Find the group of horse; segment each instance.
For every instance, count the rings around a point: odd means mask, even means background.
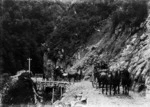
[[[100,72],[97,70],[95,69],[98,67],[95,67],[94,72],[94,80],[97,80],[98,86],[97,84],[97,88],[102,88],[102,94],[106,93],[107,95],[109,91],[110,96],[112,94],[112,90],[114,95],[121,93],[120,92],[120,86],[122,86],[123,94],[129,94],[129,90],[131,86],[132,82],[132,79],[130,74],[127,69],[120,70],[120,71],[118,70],[114,71],[116,70],[110,71],[108,68],[107,71],[100,71]]]
[[[54,72],[54,79],[55,81],[59,80],[63,80],[71,82],[72,80],[74,82],[81,81],[81,80],[83,77],[82,73],[82,69],[80,68],[79,67],[75,73],[71,73],[65,72],[65,70],[63,68],[59,67],[55,69]]]

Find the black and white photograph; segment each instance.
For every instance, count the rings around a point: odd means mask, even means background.
[[[150,107],[150,0],[0,0],[0,107]]]

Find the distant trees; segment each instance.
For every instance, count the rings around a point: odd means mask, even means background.
[[[2,56],[3,64],[0,66],[3,67],[3,72],[9,72],[13,74],[15,74],[17,70],[23,69],[27,69],[27,58],[30,57],[32,58],[31,70],[34,72],[42,72],[43,58],[42,59],[41,43],[44,43],[48,37],[51,32],[53,31],[57,17],[61,14],[63,13],[62,4],[50,2],[46,2],[28,1],[20,1],[8,0],[4,0],[2,4],[2,1],[0,7],[2,13],[0,17],[0,20],[2,24],[2,28],[1,29],[3,33],[1,37],[2,45]]]
[[[84,3],[75,3],[71,5],[67,9],[61,16],[57,22],[56,29],[52,32],[50,37],[47,42],[52,50],[55,50],[56,47],[60,49],[64,49],[64,50],[66,57],[67,58],[73,56],[73,55],[79,48],[81,46],[86,43],[91,36],[96,30],[96,28],[98,28],[102,26],[101,20],[102,21],[108,18],[110,14],[114,11],[116,7],[113,5],[109,5],[106,3],[100,3],[86,2]]]
[[[117,25],[122,23],[126,26],[132,27],[131,28],[140,26],[140,24],[144,21],[148,14],[147,5],[147,0],[130,0],[132,1],[125,2],[121,1],[123,2],[119,2],[115,5],[119,5],[119,8],[115,9],[117,10],[113,12],[112,17],[112,23],[113,23],[112,27],[113,31],[115,29]]]
[[[46,1],[24,1],[4,0],[0,5],[0,12],[3,14],[0,14],[0,19],[2,35],[1,39],[2,43],[2,57],[0,62],[4,62],[0,66],[2,66],[4,72],[9,72],[13,74],[17,71],[21,69],[27,69],[27,58],[30,57],[32,58],[31,70],[34,72],[42,72],[43,64],[43,50],[41,44],[45,42],[48,45],[47,48],[50,48],[52,57],[56,55],[55,50],[59,50],[64,49],[65,60],[70,58],[79,48],[81,46],[87,42],[89,38],[90,38],[97,28],[105,26],[100,22],[107,21],[108,18],[112,19],[112,29],[114,29],[118,24],[122,22],[127,25],[134,26],[138,26],[145,18],[147,14],[147,8],[146,1],[137,0],[133,0],[128,2],[116,2],[108,3],[102,2],[98,3],[90,2],[69,4],[66,3]]]

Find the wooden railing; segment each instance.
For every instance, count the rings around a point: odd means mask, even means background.
[[[62,91],[64,87],[66,90],[67,86],[68,86],[72,84],[71,82],[61,81],[48,81],[44,80],[46,81],[43,80],[41,81],[37,81],[36,84],[37,90],[40,91],[45,90],[46,87],[51,87],[52,89],[52,98],[51,102],[53,103],[54,102],[54,98],[55,88],[52,86],[57,86],[61,88],[61,94],[60,92],[61,96],[63,95],[63,91]]]

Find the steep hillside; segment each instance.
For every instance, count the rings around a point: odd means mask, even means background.
[[[102,59],[108,63],[111,70],[112,69],[119,69],[126,68],[132,73],[135,78],[140,75],[147,76],[149,72],[150,68],[149,65],[150,55],[149,30],[149,18],[146,14],[147,14],[146,11],[142,11],[143,7],[142,9],[140,6],[141,5],[136,2],[130,3],[132,2],[125,4],[126,6],[130,5],[129,8],[128,6],[129,10],[125,9],[124,5],[120,5],[120,8],[114,12],[115,15],[115,12],[120,14],[120,17],[118,14],[116,21],[119,21],[117,22],[113,21],[114,16],[110,17],[111,18],[106,19],[104,26],[101,28],[97,29],[97,31],[89,40],[85,46],[88,51],[87,52],[84,57],[77,61],[75,65],[71,68],[75,68],[81,65],[85,68],[85,73],[89,73],[92,71],[93,63],[98,60],[95,59]],[[127,17],[125,16],[129,14],[124,14],[124,11],[130,11],[132,15],[130,16],[132,17]],[[134,13],[134,9],[138,9],[138,13],[136,14]],[[146,16],[142,16],[144,12],[145,12],[145,15]],[[142,17],[142,21],[138,19]],[[144,8],[147,8],[146,10],[148,9],[148,6]],[[112,28],[112,30],[110,26],[114,26]],[[135,8],[133,5],[136,4]],[[117,23],[116,25],[113,23]],[[134,7],[131,8],[130,6]],[[125,19],[128,18],[129,20]],[[81,53],[83,52],[78,52]]]
[[[111,65],[113,64],[111,62],[117,61],[122,55],[127,44],[130,44],[131,38],[137,38],[137,42],[145,30],[144,26],[144,22],[147,16],[148,8],[147,4],[147,0],[87,0],[82,0],[83,2],[76,0],[51,0],[31,1],[5,0],[0,3],[1,9],[3,14],[0,17],[1,28],[2,34],[2,41],[1,50],[0,64],[1,72],[3,73],[7,72],[8,73],[15,74],[17,70],[24,69],[28,69],[27,58],[30,57],[32,58],[31,70],[35,73],[44,71],[43,64],[43,54],[47,53],[47,58],[52,60],[55,64],[60,61],[64,63],[65,67],[69,65],[74,65],[73,68],[77,65],[87,63],[84,61],[87,57],[88,61],[94,57],[103,57],[103,59]],[[80,58],[75,57],[81,52]],[[88,64],[86,64],[85,69],[87,68]],[[65,3],[68,1],[73,3]],[[90,62],[90,67],[92,64]],[[91,58],[89,59],[89,55]]]

